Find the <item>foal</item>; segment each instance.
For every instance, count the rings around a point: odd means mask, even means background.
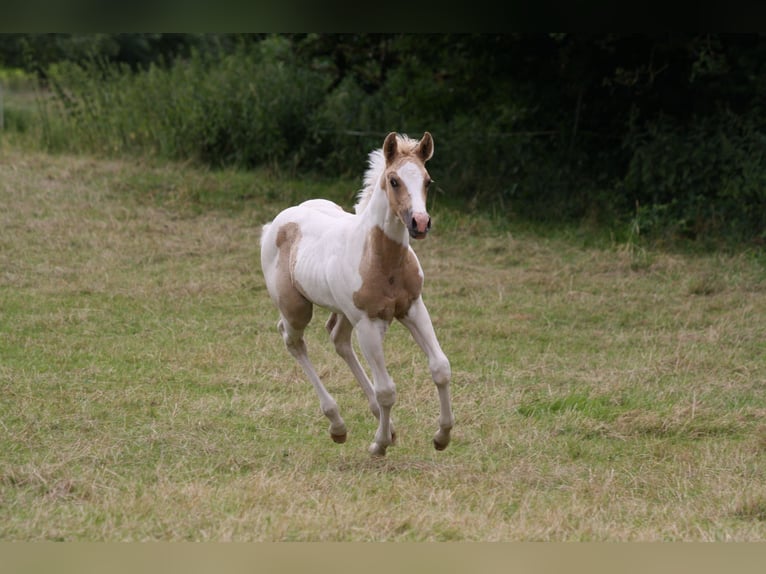
[[[314,199],[284,210],[270,223],[264,226],[261,237],[261,261],[267,289],[280,314],[277,327],[289,351],[301,366],[317,393],[322,411],[330,421],[330,434],[335,443],[346,441],[347,430],[335,400],[326,390],[308,357],[303,334],[312,317],[314,303],[331,311],[326,327],[339,355],[345,360],[368,399],[371,411],[380,422],[368,452],[375,456],[383,456],[396,437],[389,417],[396,398],[395,385],[386,368],[383,350],[384,335],[394,318],[405,325],[428,358],[431,376],[437,387],[440,404],[439,428],[433,439],[435,449],[442,450],[448,446],[454,421],[449,390],[450,365],[437,340],[428,311],[422,300],[423,271],[409,241],[426,238],[432,222],[426,211],[426,193],[431,180],[424,164],[433,156],[434,145],[431,134],[426,131],[419,141],[392,133],[386,137],[382,148],[370,153],[368,170],[353,215],[328,200]],[[357,358],[351,343],[351,333],[355,329],[361,351],[372,370],[372,384]]]

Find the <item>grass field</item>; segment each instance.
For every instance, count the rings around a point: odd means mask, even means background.
[[[376,428],[362,394],[327,339],[320,310],[308,332],[309,351],[349,426],[349,439],[343,446],[332,443],[312,388],[285,349],[275,329],[277,314],[265,292],[258,257],[259,226],[288,204],[315,194],[351,205],[357,182],[288,182],[263,173],[209,172],[186,166],[24,153],[6,147],[0,155],[0,540],[193,541],[696,540],[766,540],[766,266],[759,252],[696,254],[651,249],[634,242],[612,242],[572,230],[541,234],[499,225],[434,203],[434,234],[416,247],[426,274],[425,297],[443,347],[452,361],[455,426],[451,447],[439,454],[431,446],[439,405],[424,360],[401,325],[390,329],[385,353],[399,393],[394,410],[399,440],[384,459],[371,459],[365,450]]]

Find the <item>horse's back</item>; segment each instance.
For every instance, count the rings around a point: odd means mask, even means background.
[[[341,206],[331,201],[323,199],[311,199],[304,202],[295,207],[304,210],[315,211],[333,218],[341,218],[352,215],[344,210]]]
[[[289,207],[280,212],[271,222],[263,226],[261,240],[262,248],[276,239],[276,235],[284,225],[295,224],[301,228],[303,235],[315,228],[321,229],[331,223],[327,219],[336,220],[341,218],[352,217],[352,214],[345,211],[338,205],[332,201],[321,199],[311,199],[294,206]]]

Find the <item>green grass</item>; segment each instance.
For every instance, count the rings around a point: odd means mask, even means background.
[[[766,460],[766,273],[760,253],[680,253],[595,239],[579,230],[531,231],[453,210],[436,198],[433,236],[416,246],[426,274],[425,297],[443,346],[453,365],[454,440],[442,454],[430,446],[439,407],[424,359],[402,327],[393,325],[386,342],[387,361],[399,391],[394,411],[400,442],[380,461],[365,452],[376,428],[363,395],[327,339],[320,310],[307,333],[309,350],[319,372],[338,401],[350,430],[347,444],[333,444],[312,389],[275,331],[276,313],[265,292],[259,266],[259,226],[288,204],[313,196],[334,198],[350,209],[358,181],[286,181],[266,172],[205,171],[188,166],[23,153],[7,147],[0,159],[0,489],[0,540],[354,540],[373,541],[529,540],[763,540]]]

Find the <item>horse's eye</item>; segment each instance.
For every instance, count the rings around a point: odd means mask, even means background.
[[[425,180],[424,184],[426,188],[429,188],[430,186],[433,182],[434,181],[429,178],[429,179]]]
[[[390,180],[390,182],[391,186],[395,188],[398,187],[399,183],[398,183],[397,179],[392,177]]]

